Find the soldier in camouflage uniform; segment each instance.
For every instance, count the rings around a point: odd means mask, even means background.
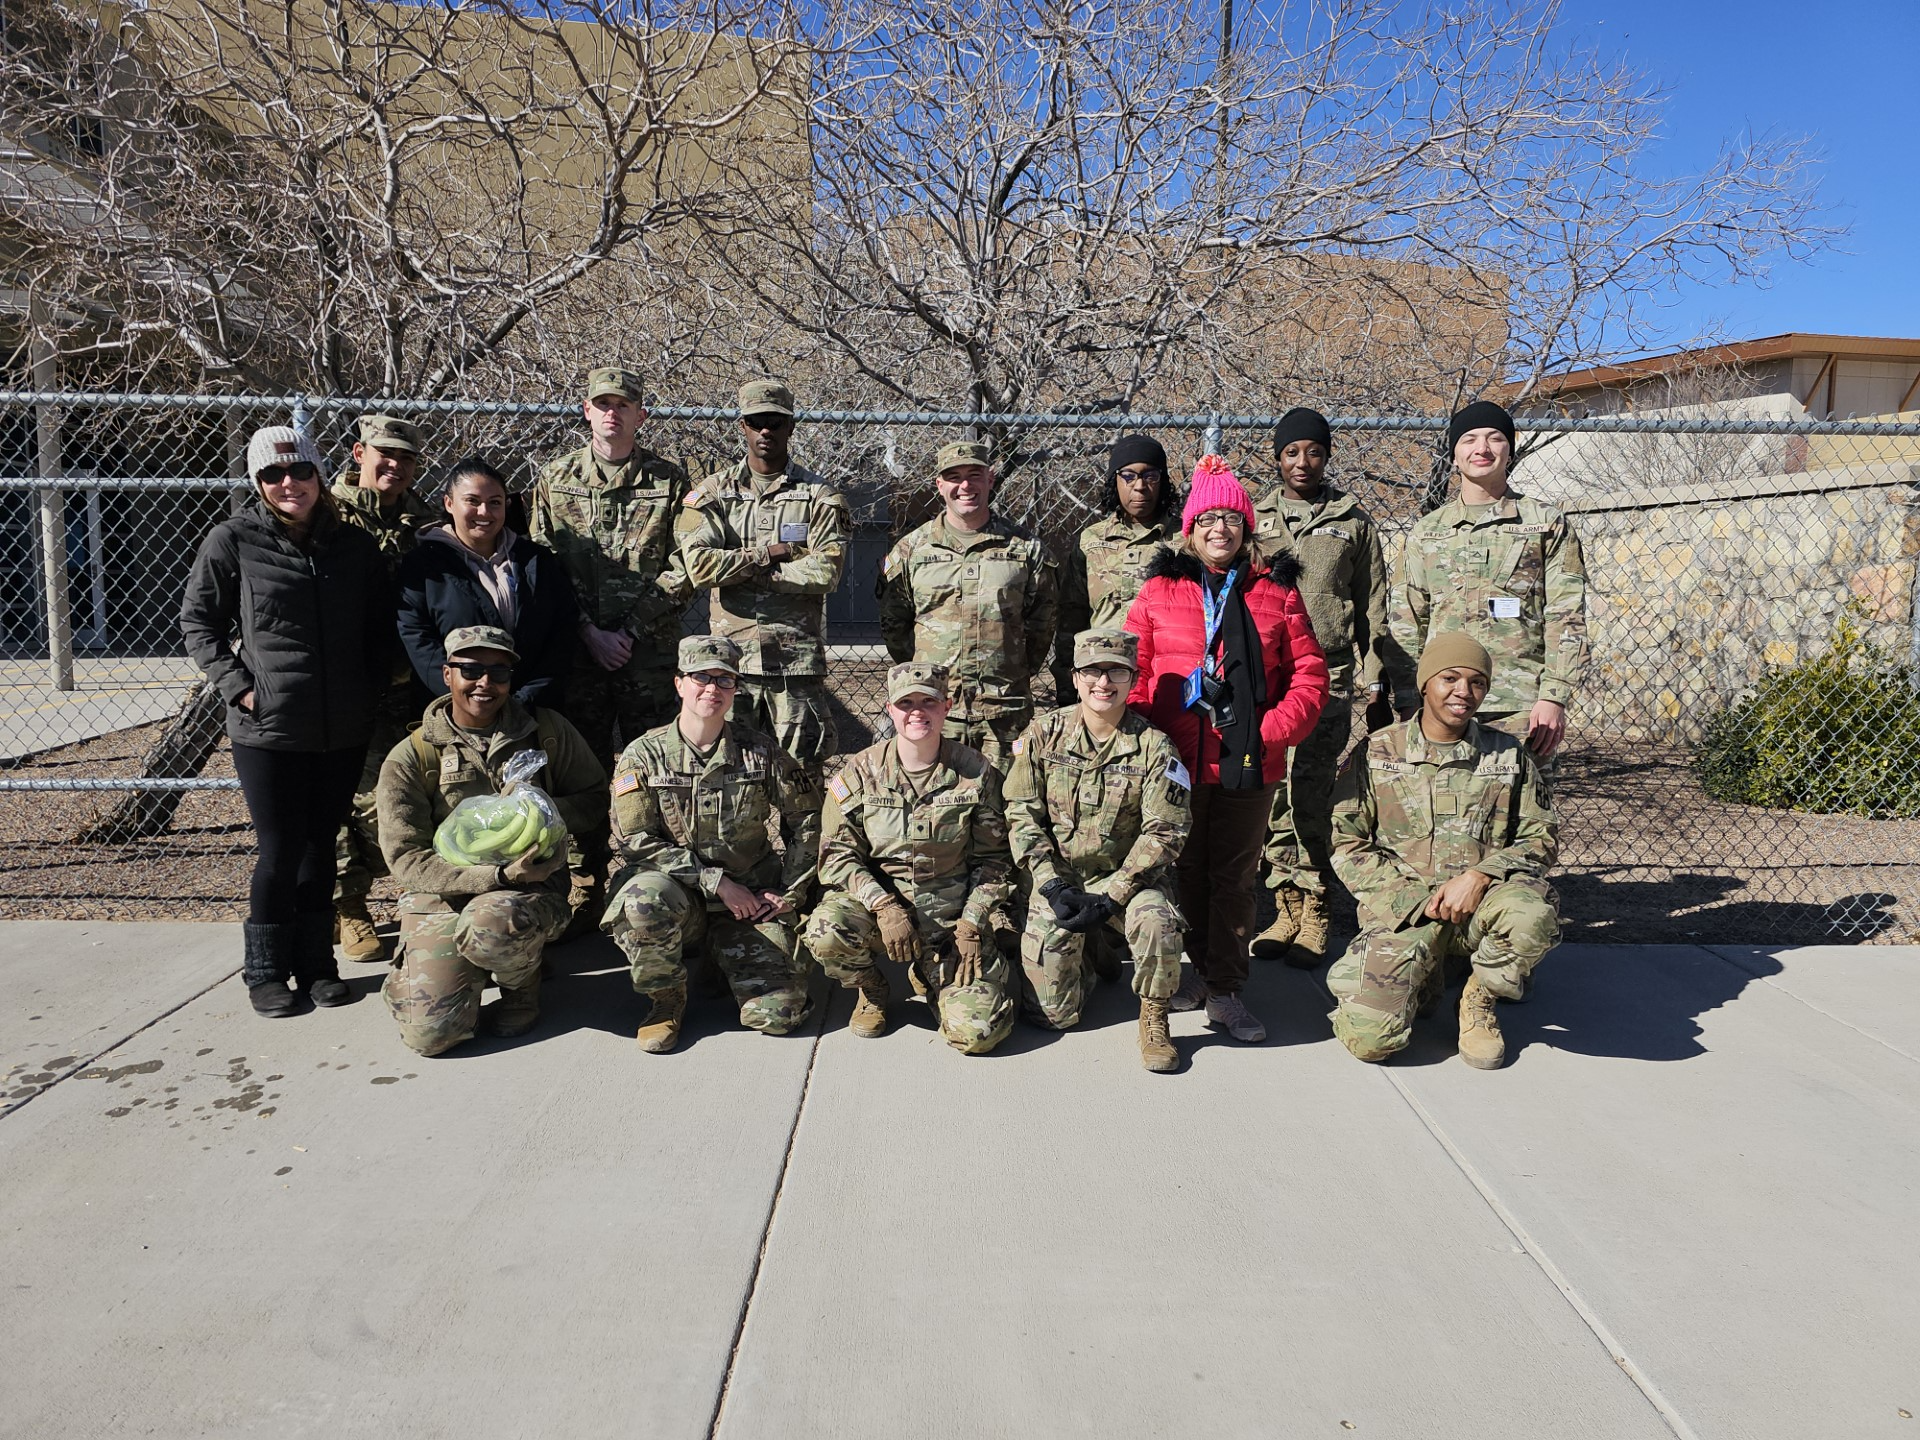
[[[641,379],[633,370],[605,366],[590,372],[583,412],[593,433],[589,444],[548,463],[540,472],[529,503],[531,538],[555,551],[568,571],[580,604],[582,650],[565,690],[567,711],[604,765],[611,765],[616,725],[623,744],[670,720],[677,711],[670,682],[683,614],[691,594],[674,544],[673,527],[688,488],[687,473],[677,464],[635,444],[634,434],[646,417]]]
[[[1015,1012],[1011,913],[1013,874],[999,774],[979,752],[941,735],[949,704],[944,666],[908,661],[889,670],[887,696],[895,734],[850,757],[827,788],[818,879],[826,893],[804,927],[804,942],[829,976],[858,993],[850,1028],[856,1036],[877,1037],[886,1031],[889,987],[876,962],[883,956],[906,966],[915,988],[934,1004],[943,1038],[965,1054],[986,1054],[1010,1033]]]
[[[1146,435],[1122,436],[1110,449],[1103,507],[1106,514],[1080,532],[1061,567],[1059,616],[1054,674],[1057,696],[1063,701],[1075,691],[1072,676],[1075,637],[1088,628],[1120,628],[1155,556],[1178,543],[1180,536],[1180,496],[1169,480],[1166,453],[1159,443]]]
[[[577,731],[557,711],[527,709],[511,698],[511,666],[518,658],[508,631],[475,625],[448,633],[443,674],[450,693],[429,703],[419,728],[394,746],[384,759],[376,793],[382,847],[390,870],[403,889],[400,946],[382,991],[407,1047],[423,1055],[438,1055],[474,1035],[477,1022],[499,1037],[524,1034],[537,1023],[542,950],[564,930],[569,914],[563,854],[541,862],[530,854],[500,866],[455,866],[434,849],[435,830],[468,797],[497,793],[505,764],[524,750],[544,750],[548,762],[532,781],[551,795],[569,829],[597,822],[604,813],[606,776]],[[501,1000],[482,1017],[480,994],[490,979],[500,987]]]
[[[885,558],[878,586],[882,629],[888,650],[896,661],[915,659],[948,668],[951,707],[946,734],[1003,766],[1012,743],[1032,719],[1031,677],[1048,663],[1058,611],[1057,568],[1039,541],[1012,524],[992,516],[989,506],[994,477],[987,443],[961,440],[942,447],[936,460],[937,483],[946,511],[900,540]]]
[[[628,744],[615,766],[612,793],[612,835],[619,862],[603,924],[629,960],[633,987],[653,1003],[637,1039],[650,1053],[666,1053],[677,1045],[688,995],[683,951],[698,945],[725,976],[746,1027],[779,1036],[797,1028],[808,1016],[807,961],[795,953],[796,915],[809,896],[820,835],[820,791],[806,771],[764,734],[727,720],[740,676],[741,650],[724,636],[683,638],[674,683],[682,706],[678,719]],[[768,822],[777,817],[783,849],[774,851]]]
[[[747,452],[745,459],[689,489],[675,526],[682,566],[693,588],[711,587],[710,630],[737,643],[742,654],[737,719],[770,735],[820,783],[838,742],[826,691],[825,602],[843,578],[850,530],[848,504],[819,475],[791,462],[788,449],[794,425],[794,396],[782,381],[756,379],[739,392],[740,421]]]
[[[1332,794],[1337,768],[1351,731],[1356,682],[1366,697],[1369,730],[1392,719],[1389,694],[1410,686],[1412,665],[1390,636],[1387,620],[1389,594],[1383,550],[1373,521],[1352,497],[1324,481],[1333,440],[1329,423],[1318,411],[1297,407],[1282,417],[1272,438],[1280,481],[1257,500],[1255,538],[1268,559],[1291,553],[1300,563],[1298,587],[1330,672],[1329,700],[1314,731],[1290,756],[1287,779],[1276,791],[1264,856],[1276,907],[1276,921],[1250,943],[1253,956],[1283,959],[1299,968],[1315,968],[1326,959]]]
[[[1414,1018],[1437,1006],[1446,988],[1446,965],[1464,959],[1471,966],[1459,1008],[1459,1054],[1474,1068],[1496,1069],[1506,1058],[1494,1001],[1523,999],[1534,969],[1559,938],[1557,897],[1544,878],[1555,857],[1557,826],[1539,764],[1530,751],[1510,735],[1481,725],[1473,718],[1493,682],[1496,663],[1478,642],[1458,631],[1436,635],[1420,659],[1416,682],[1423,699],[1421,714],[1376,732],[1341,775],[1334,814],[1334,867],[1359,902],[1363,933],[1329,975],[1335,1034],[1358,1059],[1380,1062],[1408,1045]]]
[[[409,422],[387,415],[370,414],[360,417],[351,461],[336,478],[330,492],[342,519],[372,535],[393,579],[402,557],[417,545],[421,528],[435,520],[434,512],[413,490],[423,447],[422,433]],[[383,758],[418,717],[417,699],[404,652],[397,652],[394,679],[380,703],[351,812],[336,841],[335,933],[347,960],[384,962],[388,957],[386,942],[375,930],[366,899],[374,880],[388,872],[379,848],[374,794]]]
[[[1062,1030],[1078,1025],[1088,985],[1082,943],[1095,929],[1122,928],[1135,960],[1134,991],[1142,999],[1138,1031],[1142,1061],[1150,1071],[1169,1072],[1179,1064],[1168,1030],[1168,1001],[1180,985],[1183,923],[1172,893],[1173,868],[1190,827],[1190,780],[1171,739],[1126,707],[1137,669],[1138,636],[1119,628],[1093,628],[1075,637],[1073,682],[1081,703],[1043,714],[1013,746],[1014,759],[1005,789],[1008,839],[1013,856],[1032,883],[1021,949],[1023,1006],[1035,1022]]]
[[[1499,668],[1479,722],[1521,738],[1542,762],[1552,758],[1564,735],[1566,711],[1586,663],[1585,570],[1579,541],[1566,517],[1553,507],[1511,491],[1508,485],[1515,431],[1512,417],[1501,406],[1482,400],[1453,416],[1446,440],[1460,487],[1457,497],[1417,522],[1407,538],[1391,630],[1405,654],[1418,655],[1431,635],[1450,630],[1465,631],[1485,645]],[[1418,695],[1404,692],[1395,698],[1403,714],[1420,704]]]

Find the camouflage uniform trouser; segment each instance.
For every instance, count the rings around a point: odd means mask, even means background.
[[[1016,715],[987,718],[964,719],[949,714],[943,728],[943,736],[980,751],[1004,776],[1010,767],[1012,746],[1032,721],[1031,712]]]
[[[383,995],[400,1028],[403,1043],[425,1057],[441,1054],[474,1035],[482,991],[490,978],[503,988],[517,988],[539,980],[543,948],[566,928],[569,913],[565,895],[551,891],[496,890],[472,898],[458,911],[436,895],[408,894],[400,904],[400,946],[383,987]]]
[[[826,762],[838,753],[838,734],[829,701],[825,676],[778,676],[742,675],[731,718],[771,736],[786,754],[801,764],[818,784],[823,783]]]
[[[922,892],[910,898],[929,957],[922,972],[932,994],[943,1039],[966,1054],[987,1054],[1010,1033],[1015,1017],[1014,985],[1009,958],[1001,953],[991,927],[981,929],[983,953],[978,980],[963,987],[951,983],[957,961],[951,931],[963,908],[967,893],[963,882],[952,894]],[[807,920],[802,940],[829,976],[844,985],[884,957],[879,928],[870,911],[843,891],[829,891]]]
[[[1350,679],[1336,675],[1329,700],[1313,732],[1290,753],[1287,779],[1275,792],[1264,855],[1270,887],[1276,890],[1289,885],[1307,893],[1326,894],[1326,877],[1331,874],[1331,822],[1332,794],[1341,755],[1352,730]]]
[[[736,920],[726,910],[708,911],[705,896],[692,893],[664,873],[642,869],[622,878],[609,903],[601,927],[613,936],[628,961],[635,991],[648,995],[687,983],[683,954],[697,944],[725,975],[742,1021],[748,1028],[774,1035],[788,1034],[804,1022],[811,1010],[806,959],[795,957],[792,916],[754,925]]]
[[[1102,938],[1101,933],[1077,934],[1060,929],[1047,902],[1037,894],[1032,897],[1021,945],[1023,1011],[1028,1020],[1062,1031],[1078,1025],[1091,982],[1086,943]],[[1145,999],[1167,1000],[1178,990],[1182,957],[1182,920],[1177,906],[1167,890],[1147,886],[1136,893],[1121,912],[1101,927],[1109,944],[1117,944],[1122,930],[1135,961],[1133,993]]]
[[[1329,972],[1328,985],[1339,1004],[1333,1015],[1335,1036],[1354,1051],[1396,1051],[1408,1045],[1422,987],[1435,968],[1455,956],[1465,956],[1482,983],[1499,998],[1521,999],[1528,976],[1559,939],[1557,896],[1547,881],[1524,876],[1493,884],[1465,927],[1433,920],[1392,930],[1372,929],[1361,935]]]
[[[384,697],[377,716],[349,816],[336,838],[336,901],[365,899],[375,879],[389,874],[378,840],[375,795],[381,766],[392,748],[407,735],[409,726],[420,717],[413,710],[410,688],[397,685]]]

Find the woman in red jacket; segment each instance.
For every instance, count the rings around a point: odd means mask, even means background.
[[[1254,506],[1224,460],[1208,455],[1197,465],[1182,517],[1183,540],[1156,559],[1124,625],[1140,637],[1138,675],[1128,703],[1174,740],[1192,777],[1192,829],[1177,866],[1180,901],[1189,928],[1186,949],[1196,968],[1171,1002],[1175,1010],[1206,1006],[1208,1022],[1251,1044],[1265,1040],[1265,1028],[1239,998],[1247,976],[1259,860],[1275,786],[1286,776],[1289,749],[1309,736],[1329,695],[1328,668],[1295,585],[1298,563],[1288,554],[1267,563],[1252,539]]]

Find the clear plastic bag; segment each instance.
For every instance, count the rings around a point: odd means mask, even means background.
[[[442,859],[456,866],[503,865],[531,852],[542,861],[562,851],[567,841],[567,829],[551,796],[528,780],[548,763],[543,750],[530,750],[512,757],[503,769],[501,790],[497,794],[474,796],[460,802],[436,830],[433,848]]]

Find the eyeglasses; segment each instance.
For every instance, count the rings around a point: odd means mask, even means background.
[[[1116,478],[1129,484],[1142,486],[1153,485],[1157,486],[1164,481],[1164,471],[1150,467],[1130,468],[1116,472]]]
[[[787,427],[793,423],[793,417],[774,413],[768,413],[742,417],[742,423],[749,429],[765,432],[774,431]]]
[[[1080,667],[1075,673],[1094,683],[1103,681],[1114,686],[1130,685],[1135,673],[1125,666],[1117,665]]]
[[[257,472],[257,482],[268,487],[288,480],[303,483],[315,481],[319,477],[316,469],[310,462],[301,462],[286,466],[268,466]]]
[[[447,664],[468,682],[477,682],[485,678],[504,684],[510,682],[512,674],[511,666],[506,664],[489,664],[478,662],[449,660]]]
[[[1195,521],[1195,529],[1214,529],[1223,528],[1233,531],[1244,530],[1246,523],[1244,515],[1236,510],[1215,510],[1201,514]]]
[[[698,688],[710,688],[723,692],[733,691],[737,686],[737,678],[731,674],[721,673],[698,673],[684,676]]]

